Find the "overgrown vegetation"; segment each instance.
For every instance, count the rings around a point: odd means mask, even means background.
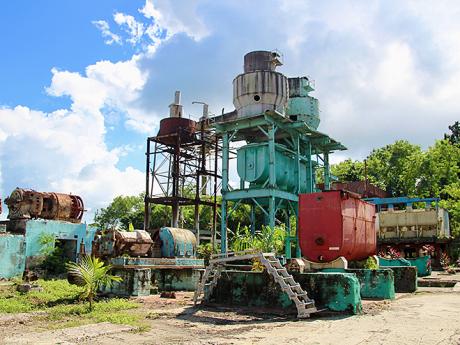
[[[38,280],[38,285],[44,290],[40,291],[31,291],[25,294],[17,292],[14,286],[3,287],[0,290],[0,313],[15,313],[26,312],[43,311],[47,312],[41,317],[48,321],[61,321],[50,326],[56,328],[61,328],[96,322],[110,322],[120,324],[127,324],[138,327],[146,327],[142,322],[143,316],[132,311],[140,306],[139,304],[125,299],[116,298],[96,301],[93,306],[93,310],[90,311],[87,305],[81,302],[80,297],[82,288],[75,285],[71,285],[65,280],[60,280]]]
[[[286,231],[284,226],[277,226],[273,229],[267,226],[262,226],[261,231],[256,231],[253,235],[247,226],[242,227],[238,227],[231,240],[231,251],[241,251],[253,249],[259,250],[263,252],[274,252],[280,254],[284,253],[284,243]]]
[[[97,258],[86,255],[77,263],[71,262],[66,265],[69,275],[74,279],[76,284],[82,287],[82,290],[79,297],[88,301],[90,311],[92,311],[94,298],[99,290],[104,287],[110,287],[115,282],[120,282],[123,278],[109,274],[112,265],[105,265],[104,262]]]
[[[59,241],[55,239],[55,234],[42,233],[39,238],[39,243],[41,246],[40,250],[40,254],[44,256],[44,259],[40,266],[48,276],[54,276],[65,273],[66,269],[65,265],[68,260],[66,260],[63,249],[58,245]]]

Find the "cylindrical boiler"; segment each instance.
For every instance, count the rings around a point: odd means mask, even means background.
[[[185,229],[176,228],[168,227],[164,227],[160,229],[159,236],[161,243],[161,251],[162,257],[192,257],[196,256],[196,250],[197,242],[194,233],[189,230]]]
[[[376,253],[375,206],[360,199],[348,192],[342,191],[327,191],[325,192],[299,195],[299,242],[302,254],[307,259],[314,262],[330,262],[342,256],[351,261],[362,260]]]
[[[274,69],[281,64],[279,53],[266,51],[255,51],[245,55],[244,73],[237,76],[233,81],[233,102],[239,117],[244,117],[262,114],[268,110],[275,110],[283,114],[287,106],[289,94],[288,78]]]
[[[237,172],[241,179],[248,182],[255,187],[262,187],[266,182],[269,176],[269,154],[268,143],[256,143],[245,145],[237,150]],[[276,184],[279,189],[293,192],[298,184],[297,174],[297,165],[295,156],[282,145],[278,144],[275,149],[276,175]],[[300,192],[305,192],[308,184],[307,164],[304,162],[300,162]]]
[[[13,220],[33,218],[39,218],[57,220],[62,220],[77,223],[81,222],[84,210],[84,206],[82,198],[76,195],[57,193],[38,192],[34,190],[18,188],[17,187],[5,201],[9,209],[8,218]]]

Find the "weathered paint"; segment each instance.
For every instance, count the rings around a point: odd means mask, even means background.
[[[322,270],[322,272],[344,272],[355,274],[360,283],[360,293],[362,298],[381,299],[394,299],[395,297],[394,275],[392,270],[388,268],[375,270],[365,269],[353,269],[331,268]]]
[[[5,233],[0,233],[0,278],[5,278],[7,279],[19,276],[23,277],[22,276],[23,272],[25,268],[25,245],[24,236],[20,235],[16,235]]]
[[[0,239],[4,248],[10,248],[6,250],[0,250],[0,278],[9,278],[13,275],[21,275],[24,267],[31,268],[41,263],[44,257],[42,252],[43,246],[40,242],[40,238],[45,234],[54,236],[56,240],[65,240],[76,241],[71,247],[74,252],[70,253],[70,258],[75,259],[80,249],[80,243],[83,241],[86,253],[91,253],[92,242],[97,228],[84,224],[79,224],[67,222],[50,220],[28,220],[25,224],[26,227],[24,235],[14,235],[7,233],[1,233],[4,238]]]
[[[427,276],[431,275],[432,270],[431,265],[431,256],[422,256],[417,258],[411,259],[402,259],[404,258],[396,259],[386,259],[379,256],[379,266],[383,266],[385,267],[392,266],[390,267],[397,266],[412,266],[417,268],[417,273],[419,277]]]
[[[116,282],[109,288],[104,288],[103,292],[107,293],[111,293],[120,296],[146,296],[150,295],[151,283],[151,270],[146,268],[125,268],[121,269],[113,269],[111,274],[118,276],[122,278],[122,282]]]
[[[160,229],[159,235],[161,242],[161,249],[162,257],[196,257],[196,237],[190,230],[177,228],[168,227],[164,227]]]
[[[421,277],[430,276],[432,271],[431,262],[431,257],[429,256],[422,256],[417,258],[411,259],[406,259],[411,265],[416,267],[418,276]]]
[[[188,258],[146,258],[138,257],[140,258],[128,257],[117,257],[111,259],[111,264],[114,266],[134,266],[148,268],[158,269],[163,268],[179,269],[186,268],[204,268],[204,259]]]
[[[265,272],[224,271],[216,286],[213,291],[210,302],[221,303],[232,305],[273,307],[290,308],[293,312],[295,309],[292,303],[289,299],[286,293],[282,292],[278,284]],[[361,303],[359,282],[354,274],[346,273],[296,273],[293,278],[308,292],[310,298],[314,298],[316,306],[325,307],[334,311],[350,312],[355,314],[361,311],[362,308]]]
[[[153,281],[160,291],[194,291],[197,283],[201,277],[200,270],[192,269],[152,269],[152,273]]]
[[[395,288],[394,275],[392,269],[379,269],[375,270],[367,269],[349,269],[345,271],[351,273],[355,273],[360,283],[360,291],[362,299],[363,298],[390,299],[395,299]]]
[[[57,240],[77,240],[77,255],[82,239],[85,246],[86,253],[90,253],[95,233],[97,229],[84,223],[82,224],[77,224],[68,222],[49,220],[29,220],[26,224],[26,231],[25,235],[26,247],[26,256],[29,257],[41,255],[42,246],[40,243],[40,237],[44,234],[49,234],[54,235]]]
[[[388,266],[386,267],[392,270],[394,274],[394,284],[396,293],[411,293],[417,291],[417,268],[414,266]]]

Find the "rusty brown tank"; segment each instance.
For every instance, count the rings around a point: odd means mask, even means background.
[[[5,199],[5,203],[8,207],[9,211],[8,218],[12,220],[38,218],[53,220],[57,220],[68,221],[74,223],[80,223],[84,212],[84,206],[82,198],[76,195],[48,192],[39,192],[29,189],[16,188],[9,197]]]
[[[153,244],[153,241],[149,233],[143,230],[136,230],[129,232],[112,229],[97,232],[93,242],[92,251],[93,255],[103,258],[109,258],[124,255],[134,256],[137,257],[147,256]]]
[[[160,129],[157,135],[157,140],[162,143],[168,145],[172,145],[178,143],[186,144],[193,141],[195,137],[196,126],[196,122],[190,119],[178,117],[168,117],[170,118],[165,118],[160,121]]]

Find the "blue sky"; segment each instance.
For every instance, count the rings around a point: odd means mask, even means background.
[[[206,101],[214,113],[232,109],[232,79],[241,72],[244,52],[262,49],[278,49],[283,53],[285,65],[279,70],[289,76],[308,75],[315,79],[322,112],[320,130],[343,142],[350,150],[336,155],[334,160],[365,157],[372,148],[388,144],[398,139],[406,139],[426,147],[442,136],[448,125],[459,119],[460,79],[460,5],[455,1],[338,1],[317,2],[301,0],[214,1],[209,0],[73,1],[3,1],[0,10],[0,195],[5,197],[17,186],[49,191],[72,192],[84,196],[90,219],[95,209],[106,206],[115,195],[138,193],[143,190],[145,137],[156,133],[159,120],[166,115],[175,90],[182,90],[186,115],[194,117],[200,115],[200,107],[190,105],[193,100]]]

